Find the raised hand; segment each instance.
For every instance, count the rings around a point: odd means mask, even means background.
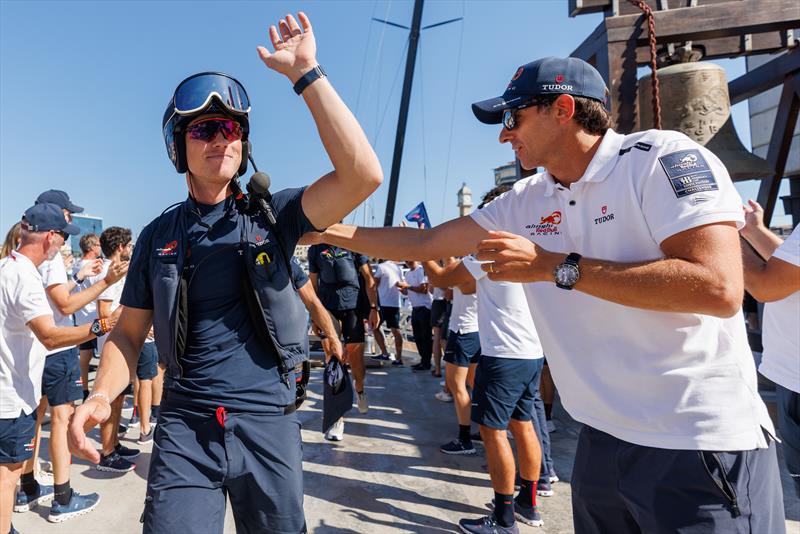
[[[89,277],[98,275],[102,270],[103,262],[100,258],[94,260],[85,262],[79,271],[77,275],[78,279],[84,280]]]
[[[130,262],[124,261],[120,262],[114,262],[109,266],[108,271],[104,279],[109,286],[115,283],[127,274],[129,263]]]
[[[274,50],[272,54],[263,46],[257,46],[258,54],[266,66],[288,77],[293,84],[307,72],[317,65],[316,56],[316,45],[310,21],[304,12],[298,12],[299,25],[295,18],[290,14],[279,21],[277,29],[274,25],[269,27],[269,36]]]
[[[739,231],[743,236],[748,237],[753,231],[758,230],[764,227],[763,219],[764,215],[764,211],[760,204],[753,200],[748,200],[748,206],[743,206],[743,208],[745,219],[745,226]]]

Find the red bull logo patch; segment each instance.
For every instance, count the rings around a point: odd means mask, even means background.
[[[173,256],[177,255],[177,251],[178,243],[176,239],[172,241],[167,243],[162,247],[156,249],[157,255],[162,257],[165,256]]]

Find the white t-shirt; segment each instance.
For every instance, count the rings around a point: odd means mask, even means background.
[[[433,290],[433,300],[445,300],[445,289],[436,287],[434,287]]]
[[[375,275],[379,279],[377,290],[380,306],[395,307],[399,308],[401,304],[401,293],[395,284],[399,281],[403,280],[402,273],[399,266],[395,263],[391,261],[386,261],[377,265]]]
[[[65,267],[61,255],[57,254],[52,260],[45,260],[38,268],[45,289],[56,285],[69,283]],[[70,327],[74,326],[71,314],[67,316],[61,314],[56,306],[49,297],[47,297],[51,308],[55,326],[58,327]],[[47,356],[66,350],[66,347],[47,351]]]
[[[461,334],[467,334],[479,331],[478,320],[478,302],[476,293],[465,295],[456,287],[453,287],[453,295],[449,326],[449,330]]]
[[[111,307],[110,312],[112,313],[120,306],[120,302],[126,278],[125,276],[118,281],[107,288],[100,294],[97,300],[107,301],[111,301]],[[102,270],[98,275],[89,278],[88,285],[92,285],[105,277],[112,262],[104,257]],[[102,355],[102,350],[105,342],[109,334],[97,337],[97,353]]]
[[[467,256],[461,261],[476,281],[477,287],[476,293],[478,306],[477,310],[481,352],[482,356],[521,359],[542,359],[544,355],[533,321],[523,287],[520,283],[491,281],[481,267],[481,263],[471,256]]]
[[[427,292],[423,293],[418,293],[409,289],[406,293],[412,307],[425,307],[430,309],[432,305],[432,299],[431,294]],[[413,287],[429,282],[422,266],[418,265],[416,268],[406,273],[405,278],[406,283]]]
[[[41,397],[41,385],[46,353],[46,349],[36,338],[28,323],[39,316],[53,315],[45,293],[41,276],[30,259],[16,251],[12,251],[9,256],[0,261],[0,419],[19,418],[21,411],[28,415],[36,409]],[[61,257],[57,254],[56,259],[61,262]]]
[[[85,306],[74,313],[75,324],[79,326],[90,323],[97,318],[96,301],[92,300]],[[91,286],[90,279],[93,277],[89,277],[79,284],[73,289],[72,293],[77,293],[86,289]],[[81,259],[76,261],[73,270],[73,275],[78,273],[85,263],[96,261]]]
[[[765,304],[763,315],[763,356],[759,369],[760,373],[777,384],[800,394],[800,291],[797,291],[783,299]],[[773,253],[773,257],[800,268],[800,226],[798,226],[778,249]]]
[[[775,434],[764,403],[758,395],[755,367],[741,312],[726,319],[695,313],[672,313],[634,308],[599,299],[577,290],[563,291],[550,282],[524,284],[529,306],[565,408],[575,419],[630,443],[668,449],[749,450],[768,446],[762,427]],[[618,262],[643,262],[663,259],[660,242],[684,230],[716,222],[733,221],[740,228],[743,224],[741,200],[720,160],[679,132],[651,130],[623,136],[609,129],[581,179],[569,188],[558,185],[547,171],[517,182],[513,189],[470,216],[486,230],[505,230],[528,238],[546,250],[561,253],[577,252],[585,257]]]

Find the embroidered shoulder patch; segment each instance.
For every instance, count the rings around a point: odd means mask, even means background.
[[[700,151],[696,149],[689,149],[676,152],[659,157],[659,161],[668,178],[677,198],[681,198],[692,194],[718,190],[718,186],[711,170]]]

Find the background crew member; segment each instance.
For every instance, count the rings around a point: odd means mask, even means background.
[[[48,350],[42,380],[42,405],[39,412],[44,413],[45,405],[49,404],[51,413],[49,447],[50,457],[53,469],[54,491],[54,504],[59,504],[59,510],[68,509],[69,513],[57,513],[52,515],[62,520],[93,508],[96,503],[90,496],[85,497],[73,492],[70,483],[70,473],[72,460],[67,441],[67,428],[76,401],[82,399],[82,383],[78,348],[73,347]],[[52,312],[54,322],[57,327],[70,327],[74,325],[72,314],[96,298],[100,292],[120,278],[119,273],[127,270],[127,264],[118,266],[96,287],[74,292],[88,276],[98,274],[101,265],[100,261],[84,264],[77,274],[70,277],[60,254],[38,266]],[[37,196],[36,203],[50,203],[59,206],[66,221],[71,222],[73,213],[81,213],[83,208],[74,204],[66,192],[59,190],[48,190]],[[34,455],[23,467],[23,480],[27,485],[33,479],[37,459]],[[23,490],[17,494],[15,509],[25,511],[28,507],[29,494]],[[37,423],[37,428],[41,426],[41,417]]]
[[[385,338],[380,327],[385,323],[392,333],[396,351],[396,356],[392,366],[402,366],[402,354],[403,340],[400,328],[400,316],[401,296],[400,289],[403,283],[403,276],[399,266],[395,262],[383,260],[376,266],[374,277],[377,281],[377,292],[378,296],[380,321],[377,327],[372,329],[375,340],[381,351],[381,355],[371,357],[382,364],[390,361]]]
[[[750,200],[745,210],[746,225],[739,232],[749,245],[742,246],[745,281],[745,288],[757,300],[765,302],[762,327],[763,351],[759,372],[775,383],[778,400],[778,422],[786,465],[794,483],[796,495],[800,498],[800,327],[800,233],[800,226],[795,227],[790,236],[784,242],[763,224],[763,209],[757,202]]]
[[[452,455],[474,454],[476,450],[471,437],[470,413],[472,401],[470,393],[474,385],[475,371],[481,352],[478,319],[478,302],[476,293],[476,280],[472,277],[466,277],[453,286],[453,302],[447,342],[444,355],[446,387],[444,393],[452,396],[459,430],[456,438],[440,447],[441,452]],[[446,283],[440,277],[444,271],[436,262],[427,261],[422,263],[427,276],[432,284],[441,286]],[[450,400],[444,395],[436,394],[439,400]],[[446,269],[455,268],[457,263],[450,263]]]
[[[370,325],[374,328],[378,323],[377,298],[374,282],[367,258],[362,255],[337,247],[320,244],[311,246],[308,251],[309,276],[314,290],[325,307],[339,323],[344,340],[348,361],[351,367],[357,395],[357,403],[360,413],[364,414],[368,412],[367,394],[364,390],[365,374],[365,367],[363,359],[365,331],[363,312],[358,309],[359,285],[359,273],[365,281],[370,305],[369,317]]]
[[[413,371],[425,371],[431,369],[432,346],[431,317],[432,296],[430,291],[431,287],[425,275],[425,271],[420,263],[415,261],[406,261],[410,271],[406,274],[404,289],[412,307],[412,329],[417,350],[421,360],[417,365],[412,366]]]
[[[268,30],[274,53],[258,46],[259,55],[266,66],[288,77],[308,105],[334,169],[307,188],[286,189],[273,194],[271,214],[254,195],[249,200],[262,205],[257,212],[248,211],[234,190],[247,167],[250,100],[237,80],[219,73],[202,73],[186,79],[178,86],[164,116],[163,127],[169,155],[178,172],[185,172],[190,198],[150,223],[140,235],[121,302],[124,308],[115,330],[105,346],[93,392],[78,410],[71,426],[72,446],[96,463],[100,457],[84,436],[86,429],[109,418],[111,402],[126,386],[152,321],[159,355],[171,376],[155,432],[144,517],[144,532],[172,533],[178,531],[223,532],[226,496],[230,499],[238,532],[298,533],[304,530],[300,426],[295,414],[294,366],[307,358],[307,332],[303,309],[287,267],[299,237],[307,231],[339,221],[379,186],[383,175],[377,158],[353,115],[338,96],[317,63],[315,42],[309,18],[299,13],[300,24],[290,15]]]
[[[23,463],[32,457],[38,404],[41,398],[46,352],[57,348],[73,346],[108,331],[108,326],[96,320],[93,324],[76,327],[56,327],[38,268],[43,262],[56,258],[60,262],[59,250],[68,236],[79,234],[79,228],[67,222],[60,207],[50,203],[40,203],[26,210],[22,220],[20,246],[0,261],[0,397],[3,401],[0,405],[0,532],[14,532],[11,522],[17,483],[23,471]],[[37,505],[42,498],[52,496],[53,488],[41,486],[34,480],[22,480],[21,493],[25,494],[28,508]],[[66,507],[54,499],[48,519],[59,522],[72,516],[78,493],[74,492]],[[92,509],[100,498],[97,494],[82,496],[81,502],[90,502]]]
[[[491,279],[522,282],[562,403],[571,416],[585,425],[579,441],[573,474],[573,516],[576,532],[631,532],[696,528],[705,532],[783,532],[785,527],[772,424],[757,389],[755,369],[741,314],[743,283],[738,227],[743,224],[740,199],[724,166],[715,155],[678,132],[653,130],[623,136],[613,131],[604,105],[607,89],[598,71],[578,58],[545,58],[519,67],[503,96],[473,105],[474,114],[483,122],[503,125],[499,141],[510,144],[525,169],[544,167],[546,171],[515,183],[513,190],[476,213],[429,230],[332,227],[319,239],[368,254],[389,257],[439,258],[477,250]]]

